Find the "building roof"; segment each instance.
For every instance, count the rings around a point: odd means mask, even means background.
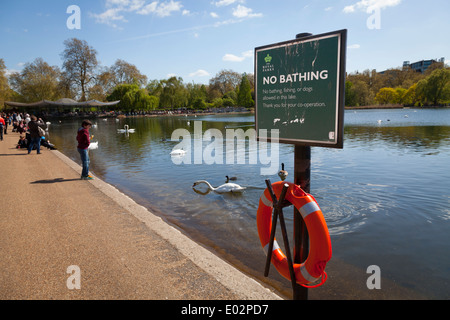
[[[68,98],[64,98],[56,101],[43,100],[38,102],[30,103],[25,103],[5,101],[4,104],[13,107],[47,107],[52,106],[75,107],[90,107],[107,106],[111,106],[116,105],[121,101],[105,102],[101,102],[97,100],[93,100],[82,102],[78,102],[74,100]]]

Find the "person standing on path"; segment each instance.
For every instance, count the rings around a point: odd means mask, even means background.
[[[37,120],[36,116],[32,115],[34,116],[31,116],[31,120],[29,121],[28,126],[30,134],[30,142],[28,148],[28,154],[30,154],[36,144],[37,154],[41,154],[40,149],[41,140],[41,136],[39,130],[39,126],[43,129],[47,128],[46,127],[46,125],[42,120],[42,119]]]
[[[91,138],[88,130],[92,127],[92,123],[88,120],[83,120],[81,128],[78,129],[77,138],[78,144],[77,149],[80,154],[81,159],[82,163],[82,168],[81,180],[93,180],[93,177],[89,175],[89,170],[90,160],[88,150],[90,143]]]
[[[0,114],[0,141],[3,141],[3,129],[5,126],[5,122],[2,116]]]

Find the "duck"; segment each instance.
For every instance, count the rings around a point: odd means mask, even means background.
[[[124,125],[124,129],[118,129],[118,132],[121,133],[134,133],[135,131],[135,129],[129,129],[129,126],[128,125]]]
[[[278,175],[282,181],[284,181],[288,175],[288,173],[285,169],[284,171],[284,163],[281,164],[282,168],[278,173]]]
[[[226,176],[226,183],[229,183],[230,180],[233,181],[237,180],[237,177],[231,177],[231,178],[228,176]]]
[[[230,193],[228,192],[235,193],[239,193],[245,190],[246,188],[234,183],[226,183],[216,188],[212,187],[210,183],[209,182],[204,180],[199,180],[201,181],[197,181],[193,184],[193,188],[198,185],[203,183],[207,185],[209,189],[217,193]]]

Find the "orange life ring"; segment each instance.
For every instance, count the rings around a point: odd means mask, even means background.
[[[330,260],[332,255],[331,242],[327,226],[322,213],[316,201],[312,195],[306,193],[298,186],[292,183],[281,181],[272,184],[273,193],[279,198],[284,184],[288,184],[289,187],[284,198],[294,205],[301,214],[308,230],[310,246],[308,258],[301,264],[294,264],[294,270],[297,284],[304,285],[317,281],[321,276],[323,283],[323,277],[327,275],[324,270],[327,262]],[[269,246],[270,236],[272,224],[272,214],[273,204],[269,190],[266,188],[260,199],[257,214],[257,224],[260,241],[263,248],[267,251]],[[272,263],[281,275],[290,280],[290,275],[288,263],[286,257],[275,240],[274,242],[272,256]]]

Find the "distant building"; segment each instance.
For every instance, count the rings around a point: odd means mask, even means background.
[[[444,63],[445,59],[446,58],[442,58],[438,60],[431,59],[433,60],[424,60],[412,63],[411,63],[408,61],[404,61],[403,66],[403,68],[407,68],[409,67],[414,70],[418,72],[424,73],[430,66],[432,64],[437,62],[441,62]]]

